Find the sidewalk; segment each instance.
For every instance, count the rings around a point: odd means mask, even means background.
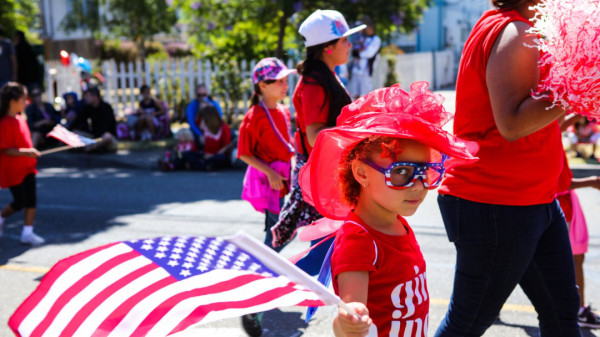
[[[113,153],[95,154],[80,152],[66,151],[49,154],[40,158],[38,162],[41,167],[67,167],[72,166],[86,168],[115,168],[138,169],[152,170],[157,169],[157,160],[163,157],[166,150],[172,148],[175,143],[174,139],[163,140],[150,142],[120,142],[117,152]]]

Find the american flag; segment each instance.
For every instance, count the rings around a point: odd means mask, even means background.
[[[319,306],[339,303],[338,297],[276,253],[243,232],[230,239],[215,237],[165,237],[135,241],[118,242],[83,252],[60,261],[45,275],[37,289],[22,303],[9,320],[9,326],[18,336],[168,336],[191,326],[230,317],[264,311],[283,306]]]
[[[92,139],[85,137],[79,135],[68,130],[58,123],[46,136],[48,137],[52,137],[59,140],[68,145],[74,147],[81,147],[89,145],[96,143],[96,141]]]

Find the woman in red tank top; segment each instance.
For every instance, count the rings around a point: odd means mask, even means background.
[[[464,47],[456,86],[457,94],[454,133],[460,138],[480,143],[479,162],[448,170],[438,200],[449,240],[455,244],[457,255],[453,292],[448,311],[435,336],[481,336],[498,316],[502,306],[518,283],[532,302],[539,316],[541,336],[580,336],[577,320],[579,301],[576,288],[573,263],[565,220],[555,199],[558,178],[563,166],[562,143],[557,118],[565,112],[558,108],[548,109],[550,102],[533,99],[531,93],[542,75],[538,67],[539,51],[533,47],[535,36],[526,32],[531,26],[529,20],[536,14],[530,8],[537,0],[499,0],[493,2],[497,9],[485,12],[473,29]]]

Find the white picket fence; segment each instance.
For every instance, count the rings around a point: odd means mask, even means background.
[[[152,94],[165,101],[172,108],[183,109],[185,104],[194,98],[196,85],[203,82],[211,93],[213,74],[219,73],[219,68],[207,61],[192,59],[171,59],[152,63],[146,61],[143,68],[140,61],[133,63],[122,63],[118,64],[114,61],[105,61],[102,65],[103,74],[105,78],[105,89],[103,93],[105,101],[124,110],[136,107],[139,100],[139,87],[145,83],[152,88]],[[222,95],[213,95],[213,98],[220,102],[224,109],[236,115],[243,114],[249,107],[249,101],[253,92],[251,89],[243,91],[241,100],[233,103],[227,90]],[[244,79],[250,81],[252,71],[256,62],[241,61],[237,73]],[[289,97],[291,97],[298,77],[291,75],[288,79],[289,85]],[[290,60],[286,66],[294,68],[294,63]]]
[[[177,113],[183,113],[186,103],[194,98],[196,84],[203,82],[211,93],[213,75],[219,72],[219,68],[207,61],[187,58],[150,62],[134,62],[117,64],[114,60],[104,61],[102,65],[102,74],[105,80],[103,94],[104,100],[113,106],[117,114],[123,115],[136,108],[139,100],[139,88],[144,84],[150,85],[153,95],[166,102],[171,110]],[[415,81],[429,81],[433,90],[453,84],[455,80],[455,67],[453,53],[449,51],[405,54],[397,55],[394,72],[403,89],[408,90],[411,83]],[[61,95],[68,90],[80,93],[78,72],[73,66],[65,67],[55,61],[46,62],[47,76],[47,98]],[[237,102],[232,102],[227,91],[213,98],[219,101],[224,109],[236,115],[242,114],[247,110],[252,93],[251,85],[248,85],[248,90],[244,91],[241,99]],[[388,64],[381,57],[375,68],[373,76],[374,88],[383,87],[389,69]],[[241,61],[238,73],[245,80],[250,81],[251,73],[256,61]],[[289,87],[287,102],[293,112],[291,100],[298,76],[294,75],[288,77]],[[291,59],[287,63],[288,68],[295,68],[295,63]]]

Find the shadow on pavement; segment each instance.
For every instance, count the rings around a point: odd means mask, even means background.
[[[265,313],[263,317],[263,337],[277,337],[284,336],[295,337],[303,335],[304,330],[308,326],[302,317],[302,313],[296,312],[285,312],[278,309],[274,309]]]
[[[503,322],[501,318],[499,317],[494,321],[493,325],[499,325],[516,328],[521,328],[528,335],[534,337],[536,337],[540,335],[540,331],[539,327],[535,326],[531,326],[516,324],[512,324]]]
[[[540,330],[538,327],[523,325],[506,323],[502,321],[499,316],[493,324],[498,325],[516,328],[520,328],[528,335],[534,337],[540,336]],[[584,337],[593,337],[600,336],[599,334],[595,334],[593,330],[588,329],[584,328],[580,328],[581,336]]]
[[[98,233],[126,224],[118,220],[119,217],[135,214],[156,214],[158,208],[210,199],[219,202],[240,199],[243,171],[235,169],[212,173],[200,172],[177,172],[163,173],[152,168],[152,163],[164,150],[123,154],[111,154],[95,155],[79,153],[59,153],[40,158],[38,163],[37,188],[37,198],[38,202],[35,223],[35,232],[44,238],[48,244],[57,245],[69,244],[81,242]],[[20,245],[18,241],[23,223],[23,210],[7,218],[4,227],[4,237],[0,238],[0,265],[19,263],[10,260],[25,253],[30,247]],[[11,193],[7,190],[0,190],[0,208],[12,201]]]

